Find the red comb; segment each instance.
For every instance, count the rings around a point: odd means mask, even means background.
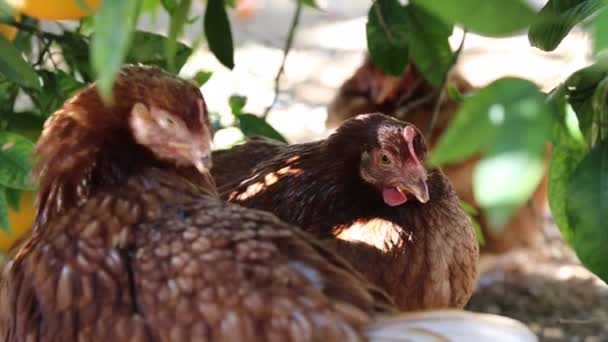
[[[411,159],[415,165],[422,167],[422,166],[416,155],[413,143],[416,133],[416,132],[413,127],[407,126],[406,126],[403,131],[403,136],[405,141],[408,146],[408,150],[411,157]]]

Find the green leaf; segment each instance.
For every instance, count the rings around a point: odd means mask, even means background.
[[[252,136],[262,136],[273,139],[279,141],[287,143],[286,139],[277,131],[263,119],[254,115],[250,114],[240,114],[238,117],[239,127],[245,136],[249,137]]]
[[[161,3],[164,9],[171,15],[172,15],[177,8],[178,6],[178,0],[161,0]]]
[[[10,208],[16,211],[18,211],[20,207],[20,200],[22,192],[23,191],[15,189],[9,188],[5,188],[5,194],[8,206]]]
[[[608,60],[599,60],[597,63],[573,73],[565,82],[566,94],[568,102],[572,107],[576,113],[579,122],[580,128],[588,144],[592,146],[598,137],[599,129],[597,122],[598,118],[598,113],[594,111],[593,102],[593,97],[600,82],[608,76]]]
[[[6,125],[6,129],[14,133],[22,135],[32,141],[36,141],[41,133],[42,128],[45,121],[46,117],[29,112],[23,112],[15,113],[11,111],[2,113],[3,120]]]
[[[373,63],[381,68],[387,74],[396,76],[401,74],[408,62],[408,16],[403,7],[398,0],[376,0],[369,9],[366,29],[368,50]]]
[[[35,72],[28,62],[25,61],[22,56],[20,51],[15,47],[2,35],[0,35],[0,55],[0,74],[2,74],[8,79],[24,87],[36,89],[40,88],[39,80]]]
[[[461,160],[481,151],[483,157],[475,168],[473,176],[473,188],[476,200],[486,211],[490,225],[500,227],[508,220],[513,211],[527,200],[535,189],[544,172],[544,145],[549,136],[552,120],[552,107],[547,104],[543,95],[533,83],[521,79],[505,78],[496,81],[465,100],[450,126],[440,139],[429,159],[429,163],[434,165]]]
[[[56,42],[61,46],[63,57],[70,67],[81,75],[85,83],[91,83],[94,79],[94,74],[91,67],[89,49],[90,51],[90,46],[89,39],[86,37],[74,32],[67,30],[63,32],[62,39]]]
[[[608,248],[608,236],[606,229],[606,222],[608,222],[608,140],[603,140],[594,147],[583,159],[578,165],[569,179],[566,200],[566,211],[572,233],[572,245],[578,256],[584,265],[605,281],[608,281]]]
[[[75,91],[85,86],[83,83],[78,81],[70,75],[58,69],[55,73],[45,70],[40,70],[39,75],[43,81],[42,91],[29,92],[29,93],[39,110],[44,116],[48,116],[61,106]]]
[[[554,128],[554,136],[548,175],[548,200],[552,215],[563,236],[568,242],[572,243],[573,239],[573,230],[567,217],[566,212],[566,204],[568,196],[567,186],[576,167],[587,153],[587,149],[585,145],[582,141],[576,139],[569,133],[565,123],[557,122]]]
[[[126,57],[125,62],[130,63],[140,63],[150,65],[157,65],[165,69],[168,68],[164,47],[166,46],[167,38],[161,35],[153,33],[141,31],[137,31],[134,35],[131,47]],[[180,70],[192,53],[192,49],[188,46],[178,42],[175,56],[174,65],[176,70]]]
[[[187,16],[190,9],[191,4],[192,0],[181,0],[178,5],[176,9],[172,13],[170,22],[168,38],[166,41],[166,50],[168,70],[174,73],[177,71],[175,67],[175,56],[177,48],[177,38],[182,34],[184,25],[187,20]]]
[[[198,71],[194,76],[193,78],[199,87],[203,86],[211,77],[213,74],[213,72],[209,71]]]
[[[528,37],[531,45],[546,51],[550,51],[554,50],[575,25],[580,22],[600,8],[603,0],[549,0],[539,13],[530,28],[528,33]]]
[[[593,26],[594,32],[594,45],[593,45],[595,53],[598,54],[604,50],[608,49],[608,8],[605,8],[595,17]]]
[[[233,40],[230,25],[224,4],[224,0],[209,0],[207,6],[204,17],[204,31],[211,51],[220,62],[225,66],[231,70],[234,66],[234,51]]]
[[[6,197],[6,195],[4,189],[0,189],[0,229],[4,231],[9,234],[11,234],[11,230],[9,221],[8,216],[8,203]]]
[[[460,23],[467,29],[484,35],[493,36],[502,36],[514,33],[525,28],[531,23],[534,18],[535,12],[522,0],[462,0],[458,1],[450,0],[413,0],[410,2],[424,7],[441,18],[452,23]]]
[[[33,190],[34,186],[30,182],[30,174],[31,168],[30,161],[30,157],[34,144],[29,140],[17,134],[6,132],[0,132],[0,184],[7,187],[26,190]]]
[[[448,82],[447,91],[449,98],[457,102],[461,102],[465,99],[465,95],[462,94],[459,89],[457,84],[452,82]]]
[[[12,82],[5,77],[0,73],[0,113],[5,112],[9,112],[13,110],[14,104],[18,91],[18,85]]]
[[[409,43],[411,56],[416,66],[426,79],[438,87],[441,83],[452,65],[453,59],[453,55],[448,38],[452,33],[453,25],[447,24],[418,5],[413,4],[404,8],[408,18],[407,22],[409,33]]]
[[[245,96],[236,95],[232,95],[229,99],[229,105],[234,116],[238,116],[242,114],[242,110],[245,105],[246,105],[247,99]]]
[[[112,102],[112,87],[115,76],[121,67],[128,51],[136,24],[140,10],[141,0],[128,1],[118,0],[103,0],[95,17],[95,33],[93,34],[91,46],[91,61],[98,78],[98,91],[105,101]]]

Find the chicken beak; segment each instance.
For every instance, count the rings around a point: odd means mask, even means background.
[[[427,203],[430,198],[427,185],[425,179],[419,178],[418,180],[405,185],[398,187],[403,191],[411,194],[416,197],[419,202],[423,203]]]
[[[201,174],[205,174],[210,172],[212,165],[211,153],[209,151],[203,152],[199,150],[195,150],[192,154],[192,160],[194,165]]]

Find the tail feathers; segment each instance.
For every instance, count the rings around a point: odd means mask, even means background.
[[[539,340],[524,324],[512,319],[496,315],[475,313],[455,310],[438,310],[403,314],[379,320],[367,326],[364,333],[371,342],[394,342],[398,341],[419,342],[451,341],[456,342],[480,341],[503,342],[535,342]]]

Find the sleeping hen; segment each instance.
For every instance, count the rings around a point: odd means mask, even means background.
[[[434,108],[440,93],[439,89],[424,79],[412,63],[408,64],[402,75],[398,76],[385,75],[367,56],[364,62],[350,79],[346,80],[328,107],[327,125],[331,127],[339,125],[342,121],[361,113],[379,111],[410,122],[424,130],[428,128]],[[534,193],[527,202],[514,213],[509,222],[504,227],[490,227],[482,209],[477,206],[473,193],[472,178],[473,171],[480,157],[477,155],[463,161],[443,166],[443,170],[451,181],[458,195],[462,200],[475,206],[479,214],[475,218],[480,224],[486,240],[484,250],[491,252],[502,252],[518,246],[532,245],[541,238],[541,230],[544,220],[544,211],[546,200],[546,176],[541,182]],[[458,108],[458,102],[445,95],[431,136],[427,138],[432,147],[446,129]],[[456,72],[449,74],[449,81],[462,93],[470,92],[474,89],[462,76]]]
[[[471,295],[476,279],[478,248],[470,219],[463,210],[448,180],[439,169],[427,171],[422,164],[426,153],[426,146],[422,135],[415,126],[381,114],[367,114],[345,121],[329,139],[305,144],[283,145],[258,139],[232,149],[213,152],[214,166],[211,173],[218,178],[218,188],[222,197],[245,206],[271,211],[283,220],[301,227],[319,238],[325,238],[327,242],[370,280],[384,289],[394,298],[400,309],[409,310],[454,307],[463,307]],[[248,158],[255,152],[266,151],[270,155],[248,170],[244,167],[234,169],[234,162]]]
[[[436,324],[437,317],[417,316],[370,322],[395,311],[390,300],[366,281],[344,261],[306,235],[269,214],[222,202],[216,197],[213,182],[206,171],[209,166],[209,134],[204,103],[198,89],[155,68],[128,66],[122,69],[114,88],[114,106],[106,106],[100,101],[94,85],[80,91],[49,119],[36,149],[39,159],[37,174],[40,183],[38,215],[35,231],[4,266],[0,294],[0,328],[6,341],[357,341],[367,338],[380,341],[411,335],[411,339],[445,338],[446,333],[464,339],[496,336],[506,340],[534,341],[534,336],[519,324],[508,320],[454,312],[438,313],[445,324]],[[194,175],[192,165],[203,175]]]

